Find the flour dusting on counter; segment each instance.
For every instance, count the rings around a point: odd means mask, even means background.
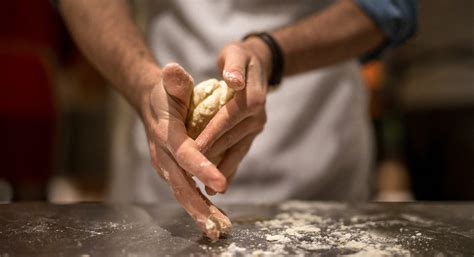
[[[418,239],[418,245],[422,247],[429,247],[430,237],[425,237],[418,231],[404,227],[409,222],[422,226],[431,225],[433,221],[425,220],[413,215],[404,214],[400,217],[389,217],[384,214],[364,215],[358,214],[342,216],[327,215],[336,211],[343,213],[347,205],[336,203],[319,203],[299,201],[290,201],[279,205],[278,211],[273,218],[256,221],[255,224],[258,230],[253,236],[266,242],[255,246],[241,245],[235,241],[226,248],[222,248],[221,256],[280,256],[289,254],[301,256],[311,254],[332,254],[348,256],[411,256],[410,250],[406,246],[416,244]],[[403,236],[388,235],[378,232],[377,227],[400,226],[399,234]],[[240,235],[233,239],[239,239]]]

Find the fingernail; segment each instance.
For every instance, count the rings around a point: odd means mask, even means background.
[[[212,189],[216,192],[224,192],[226,189],[226,184],[225,179],[216,179],[212,182],[212,185],[211,189]]]
[[[205,189],[207,194],[211,196],[217,195],[216,194],[216,192],[210,188],[206,186]]]
[[[230,72],[225,70],[223,73],[223,77],[230,82],[235,89],[241,89],[243,88],[245,83],[243,75],[239,72],[235,71]]]

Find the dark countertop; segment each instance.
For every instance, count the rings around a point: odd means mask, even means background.
[[[474,256],[474,202],[456,203],[408,203],[390,204],[386,203],[350,204],[323,202],[298,202],[294,201],[278,205],[228,205],[223,208],[230,216],[234,225],[233,234],[214,243],[203,237],[187,214],[178,205],[148,205],[138,204],[130,205],[87,203],[64,205],[56,205],[44,203],[17,203],[0,205],[0,257],[29,256],[117,256],[214,255],[235,256],[252,255],[261,256],[290,254],[332,256],[350,254],[371,255],[408,255],[433,256],[439,254],[469,256]]]

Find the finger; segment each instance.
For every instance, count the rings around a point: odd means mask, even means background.
[[[235,98],[240,98],[239,95],[246,92],[238,91],[233,98],[221,108],[209,122],[204,129],[198,136],[195,140],[199,148],[205,154],[211,146],[225,133],[231,129],[241,121],[245,119],[248,115],[245,110],[245,103],[241,103],[244,101],[239,101]]]
[[[191,97],[194,83],[192,78],[179,64],[175,63],[171,63],[166,65],[163,69],[163,84],[166,91],[169,95],[173,97],[177,100],[188,109]]]
[[[205,185],[205,190],[208,195],[212,196],[217,194],[217,192],[216,192],[210,188],[206,186]]]
[[[176,199],[183,207],[186,211],[195,221],[201,230],[210,238],[214,240],[218,239],[222,232],[227,232],[230,228],[230,221],[225,215],[218,211],[216,209],[208,199],[200,192],[192,178],[181,169],[166,150],[160,150],[158,156],[157,154],[160,170],[159,172],[166,172],[163,176],[169,184]],[[209,219],[213,222],[217,221],[217,226],[209,226]]]
[[[249,90],[247,90],[247,96],[249,99],[259,99],[262,95],[266,96],[267,88],[267,79],[265,75],[265,72],[261,64],[257,59],[253,58],[249,63],[247,68],[248,72],[247,83]]]
[[[195,183],[176,163],[167,151],[162,149],[156,153],[158,171],[170,186],[176,199],[184,208],[196,221],[201,226],[205,221],[206,217],[210,214],[205,201],[198,194],[195,189]]]
[[[257,135],[257,133],[247,135],[244,139],[228,150],[225,156],[219,165],[219,170],[221,170],[222,174],[226,177],[228,184],[232,178],[240,163],[245,156],[249,150],[253,141]]]
[[[219,68],[222,70],[222,76],[226,83],[232,88],[236,90],[241,90],[245,87],[246,77],[246,67],[250,61],[250,57],[241,47],[234,45],[229,45],[223,50],[219,56],[218,61]]]
[[[262,131],[266,120],[265,112],[261,112],[261,114],[254,116],[249,117],[244,120],[231,129],[226,133],[219,138],[206,153],[206,156],[211,157],[219,156],[223,154],[227,150],[236,144],[248,135]]]
[[[170,151],[181,168],[195,176],[205,184],[217,192],[221,192],[225,191],[227,185],[226,184],[225,178],[216,167],[216,166],[209,161],[199,150],[197,144],[187,134],[184,125],[179,121],[170,121],[169,127],[171,128],[169,133],[174,133],[168,137],[168,150]]]
[[[202,152],[206,153],[209,148],[224,134],[244,119],[251,115],[253,115],[260,111],[264,108],[266,96],[266,82],[261,68],[258,62],[253,60],[249,63],[247,85],[244,90],[238,91],[230,101],[220,109],[196,139],[196,141]]]

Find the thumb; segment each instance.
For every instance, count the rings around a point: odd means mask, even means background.
[[[166,65],[163,69],[163,84],[166,91],[170,96],[172,96],[178,100],[188,108],[189,107],[190,99],[192,94],[194,82],[192,78],[179,64],[175,63],[171,63]]]

